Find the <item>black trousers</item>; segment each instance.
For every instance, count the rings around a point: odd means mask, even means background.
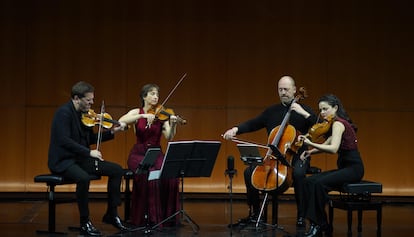
[[[327,215],[325,209],[325,207],[329,200],[328,194],[331,190],[339,188],[345,183],[357,182],[361,180],[364,174],[364,167],[358,151],[353,150],[339,153],[337,164],[339,169],[326,171],[310,176],[305,179],[305,198],[306,216],[311,222],[321,226],[327,225]]]
[[[76,184],[76,196],[80,217],[81,224],[89,220],[89,197],[90,175],[91,174],[102,176],[108,176],[108,183],[107,187],[108,197],[107,214],[117,216],[117,208],[121,203],[121,194],[120,187],[124,171],[122,167],[116,163],[90,158],[75,164],[66,169],[62,174],[66,178],[75,180]],[[97,166],[95,162],[95,161],[97,161]]]
[[[295,198],[297,206],[297,217],[305,217],[305,213],[304,190],[304,181],[306,177],[306,172],[310,165],[309,159],[304,162],[297,158],[292,159],[292,173],[293,185],[295,194]],[[253,215],[258,215],[260,210],[260,191],[255,188],[252,184],[251,178],[253,172],[256,167],[255,165],[249,165],[244,172],[244,178],[246,187],[247,195],[247,203],[252,212]],[[273,198],[277,198],[278,192],[268,192]]]

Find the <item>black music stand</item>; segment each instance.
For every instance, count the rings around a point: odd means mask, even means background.
[[[244,144],[237,144],[237,147],[239,151],[241,160],[247,165],[251,166],[255,165],[259,165],[263,163],[263,158],[260,153],[257,146],[256,145]]]
[[[238,148],[240,155],[240,159],[245,163],[243,164],[248,165],[250,170],[253,170],[253,166],[254,167],[263,163],[263,158],[259,151],[258,146],[253,144],[237,144],[237,148]],[[249,217],[252,213],[251,212],[251,207],[249,211]]]
[[[260,153],[257,145],[249,144],[237,144],[237,147],[240,153],[241,160],[243,160],[245,164],[250,166],[251,169],[254,165],[262,165],[263,163],[263,158]],[[264,199],[262,203],[258,217],[256,221],[255,228],[257,230],[259,230],[259,226],[260,220],[262,216],[264,213],[264,208],[266,204],[266,202],[268,198],[268,192],[266,192],[265,195]],[[283,231],[284,233],[288,233],[282,229],[285,229],[277,224],[277,218],[273,217],[275,223],[270,224],[266,223],[261,223],[263,224],[272,228],[270,229],[275,229]],[[272,213],[276,213],[278,212],[277,207],[272,207],[273,209]],[[276,182],[278,182],[279,170],[277,170],[277,178]],[[278,165],[279,159],[277,159],[277,167]],[[271,148],[273,152],[274,152],[274,148]]]
[[[161,149],[159,148],[149,148],[146,152],[144,158],[138,166],[135,172],[136,175],[149,173],[148,172],[149,170],[149,168],[153,166],[157,157],[161,151]]]
[[[187,141],[169,142],[167,148],[165,158],[161,170],[160,178],[180,178],[181,183],[180,200],[181,204],[180,210],[152,227],[152,229],[156,229],[159,226],[180,214],[187,222],[191,224],[194,233],[198,233],[199,227],[183,209],[183,199],[184,177],[210,177],[222,142],[216,141],[200,141],[196,140],[194,141]]]
[[[149,179],[149,170],[155,163],[155,161],[161,151],[161,147],[152,147],[147,150],[145,154],[144,158],[137,167],[134,174],[138,175],[143,174],[147,174],[147,178]],[[150,233],[150,228],[147,222],[146,226],[131,229],[127,232],[132,232],[141,230],[146,234]],[[125,232],[121,232],[121,234],[123,233]]]

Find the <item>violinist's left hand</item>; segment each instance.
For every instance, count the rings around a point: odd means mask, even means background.
[[[170,125],[176,125],[178,120],[177,116],[173,115],[171,115],[169,119],[170,123]]]
[[[307,145],[311,142],[307,136],[303,135],[299,135],[297,139],[299,142],[303,142],[303,144]]]

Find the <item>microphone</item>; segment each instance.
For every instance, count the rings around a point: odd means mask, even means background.
[[[227,167],[228,171],[230,171],[234,170],[234,158],[233,156],[229,156],[227,160]]]
[[[227,162],[227,169],[225,173],[229,175],[231,178],[236,172],[236,170],[234,168],[234,157],[230,155],[229,157],[228,155]]]

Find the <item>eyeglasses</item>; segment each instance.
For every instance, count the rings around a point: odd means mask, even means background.
[[[94,98],[93,97],[89,98],[87,97],[84,97],[80,98],[80,99],[87,103],[93,103]]]

